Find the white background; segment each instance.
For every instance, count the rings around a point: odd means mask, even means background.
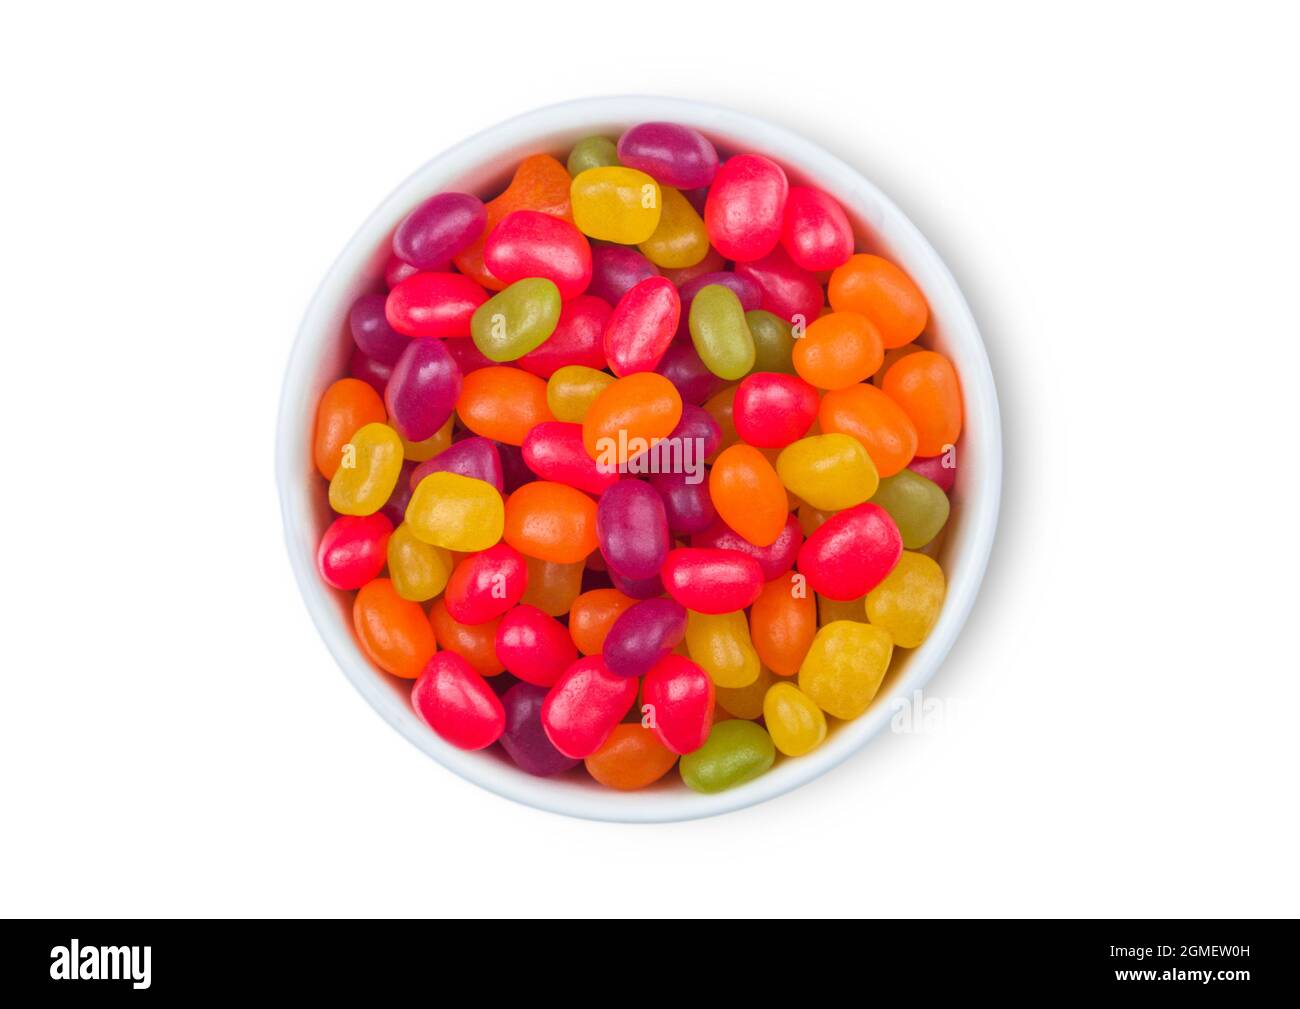
[[[556,3],[13,6],[0,16],[3,329],[3,701],[0,705],[0,913],[30,915],[814,915],[1212,915],[1298,914],[1296,577],[1297,281],[1300,277],[1297,24],[1277,6],[969,4]],[[708,98],[796,127],[863,170],[917,221],[962,283],[988,342],[1003,403],[1007,456],[1003,519],[988,578],[966,631],[933,685],[949,717],[928,734],[887,735],[822,780],[764,806],[708,821],[650,828],[586,823],[518,807],[456,779],[399,738],[354,693],[320,643],[292,582],[282,543],[270,457],[278,384],[298,320],[320,277],[361,220],[411,169],[463,136],[540,103],[627,91]]]

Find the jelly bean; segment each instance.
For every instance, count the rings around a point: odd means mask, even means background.
[[[434,634],[420,605],[399,597],[389,579],[375,578],[361,587],[353,601],[353,623],[360,645],[369,658],[384,671],[402,678],[413,679],[419,676],[436,651]]]
[[[564,484],[545,481],[537,481],[523,486],[511,494],[506,506],[504,539],[513,547],[527,556],[559,563],[577,563],[597,548],[596,517],[596,503],[584,493]]]
[[[850,600],[834,600],[821,595],[817,595],[818,626],[821,627],[838,620],[844,620],[861,623],[868,622],[865,611],[865,594]]]
[[[551,280],[538,277],[517,280],[485,302],[473,314],[471,328],[474,343],[488,359],[498,362],[513,361],[539,346],[551,336],[557,326],[561,310],[561,297],[558,288]]]
[[[365,382],[373,388],[382,396],[392,373],[392,366],[368,356],[358,348],[354,348],[349,360],[348,371],[349,376]]]
[[[463,558],[453,571],[442,596],[448,613],[457,622],[468,625],[481,624],[500,616],[518,603],[526,587],[527,571],[524,556],[505,543],[499,543],[482,551]]]
[[[740,300],[730,288],[715,284],[704,287],[693,299],[689,312],[689,327],[692,341],[698,354],[709,370],[721,378],[731,380],[742,378],[752,369],[755,359],[755,348]]]
[[[716,693],[717,705],[732,717],[753,720],[761,717],[763,701],[767,691],[777,680],[772,672],[764,667],[755,681],[743,687],[718,687]]]
[[[779,676],[795,676],[817,630],[818,616],[816,600],[802,585],[787,575],[768,581],[750,611],[751,638],[758,656],[766,667]]]
[[[582,294],[590,282],[592,274],[592,258],[590,245],[585,236],[569,221],[536,211],[520,210],[511,213],[501,220],[486,243],[484,255],[485,264],[497,279],[508,285],[527,278],[544,278],[552,281],[565,301]]]
[[[344,378],[333,383],[325,391],[318,405],[313,440],[313,458],[316,468],[327,480],[333,477],[342,460],[345,447],[362,427],[374,423],[384,424],[387,416],[382,399],[371,386],[358,379]]]
[[[653,277],[640,282],[625,294],[615,307],[606,325],[603,340],[603,350],[611,370],[617,376],[646,371],[653,371],[672,342],[678,326],[680,303],[677,290],[667,278]]]
[[[417,466],[410,475],[410,485],[413,491],[424,478],[433,473],[444,472],[454,473],[482,481],[491,485],[500,493],[504,493],[504,481],[501,455],[495,443],[486,438],[474,436],[462,439]]]
[[[835,312],[817,319],[809,325],[803,338],[795,342],[792,358],[797,374],[820,389],[837,390],[862,382],[873,374],[884,357],[879,335],[866,317],[850,312]]]
[[[723,688],[740,688],[754,683],[760,676],[761,664],[753,645],[745,615],[742,610],[714,615],[693,611],[688,614],[686,641],[690,658],[706,670],[717,687]]]
[[[549,739],[559,751],[570,757],[583,758],[598,750],[635,701],[637,693],[637,680],[611,675],[600,656],[589,656],[573,663],[546,696],[542,710],[542,723]]]
[[[394,233],[392,244],[394,253],[403,261],[421,270],[445,269],[448,261],[466,248],[482,234],[487,222],[487,213],[481,201],[475,196],[463,193],[448,192],[436,195],[422,203],[401,222]]]
[[[413,442],[419,442],[436,435],[452,414],[461,390],[462,377],[459,369],[441,340],[426,337],[408,340],[408,345],[398,360],[385,392],[385,404],[393,426],[402,437]]]
[[[711,183],[718,168],[718,155],[712,143],[695,129],[681,124],[662,122],[648,122],[635,125],[623,133],[618,142],[617,152],[620,163],[647,173],[664,186],[688,189],[704,187]]]
[[[826,193],[812,187],[792,186],[789,191],[785,209],[781,242],[793,262],[803,269],[816,272],[835,269],[848,261],[853,252],[854,238],[852,227],[841,205]]]
[[[677,337],[684,342],[691,342],[690,315],[691,309],[698,294],[709,286],[721,286],[731,290],[739,301],[744,312],[758,309],[762,300],[762,290],[753,279],[729,270],[723,270],[700,275],[682,285],[679,292],[682,308]],[[716,294],[709,297],[717,298]]]
[[[910,342],[922,333],[928,320],[928,308],[924,295],[908,275],[896,265],[880,257],[867,254],[856,254],[832,272],[827,288],[829,302],[836,312],[849,311],[861,314],[873,323],[887,349],[899,347]]]
[[[950,493],[956,480],[956,451],[933,457],[916,457],[908,464],[908,468],[933,482],[946,493]]]
[[[429,337],[450,338],[470,336],[470,320],[474,313],[487,299],[487,293],[471,278],[458,274],[429,272],[416,274],[404,280],[389,292],[386,302],[386,317],[390,326],[399,333],[412,337]]]
[[[570,365],[558,369],[550,376],[547,385],[547,404],[550,411],[557,420],[574,423],[581,423],[591,405],[605,388],[616,380],[612,376],[592,367],[581,365]]]
[[[678,391],[685,404],[701,404],[719,390],[722,381],[708,369],[690,342],[674,342],[668,347],[655,370],[668,379]]]
[[[658,573],[644,579],[630,579],[616,571],[610,570],[608,575],[614,587],[630,597],[637,600],[648,599],[663,595],[665,590],[661,579]]]
[[[589,169],[572,178],[570,194],[574,220],[580,231],[592,238],[628,245],[635,245],[648,240],[658,226],[662,210],[662,197],[659,186],[649,175],[635,169],[618,166],[609,166]]]
[[[648,278],[660,275],[658,268],[635,249],[617,245],[605,245],[593,247],[593,274],[588,293],[598,297],[610,304],[616,304],[632,287]]]
[[[661,659],[670,653],[684,638],[687,621],[687,612],[681,605],[669,599],[654,598],[639,601],[622,612],[614,621],[603,644],[602,653],[608,670],[617,676],[636,677],[644,675]]]
[[[563,564],[526,557],[528,572],[527,586],[521,603],[535,606],[552,617],[568,614],[581,589],[584,566],[582,562]]]
[[[496,446],[501,457],[505,490],[505,494],[511,494],[519,487],[534,480],[535,476],[523,460],[522,450],[521,446],[497,442]]]
[[[663,206],[659,222],[653,234],[637,247],[656,266],[666,269],[686,268],[697,264],[706,257],[710,249],[708,237],[703,221],[689,201],[676,189],[665,187],[661,190]]]
[[[752,372],[768,372],[795,375],[792,358],[795,342],[791,324],[770,312],[759,309],[744,313],[755,347],[755,363]]]
[[[709,478],[710,493],[718,514],[727,525],[756,546],[766,546],[774,543],[786,525],[789,512],[787,498],[779,476],[765,456],[755,447],[737,443],[723,450],[713,464]]]
[[[616,725],[604,744],[585,759],[586,769],[597,782],[607,787],[625,791],[640,790],[661,779],[676,763],[678,755],[662,744],[653,731],[637,723]]]
[[[405,462],[422,463],[444,451],[451,445],[455,419],[452,413],[440,428],[431,437],[418,441],[413,441],[401,437]]]
[[[649,477],[650,484],[663,502],[665,515],[670,533],[680,536],[689,536],[703,531],[711,526],[716,519],[716,511],[709,495],[707,483],[701,480],[692,481],[690,474],[671,470],[654,474]]]
[[[917,453],[922,456],[940,456],[956,443],[962,428],[962,401],[960,387],[955,371],[946,357],[932,351],[922,351],[901,358],[886,373],[882,383],[882,390],[900,406],[912,421],[917,431]]]
[[[498,623],[495,647],[498,656],[508,671],[526,683],[548,688],[556,683],[560,677],[577,659],[577,650],[570,637],[567,628],[553,617],[532,606],[520,605],[508,611]]]
[[[717,421],[701,407],[684,403],[680,420],[667,439],[662,441],[652,450],[652,454],[658,457],[658,468],[660,472],[671,470],[684,472],[701,480],[703,476],[703,469],[696,464],[719,449],[722,435]]]
[[[610,629],[620,614],[637,602],[615,588],[596,588],[582,593],[574,602],[569,617],[569,633],[580,652],[585,655],[600,654]]]
[[[946,524],[950,509],[949,498],[936,484],[910,469],[906,469],[880,482],[880,486],[871,497],[872,502],[887,511],[897,527],[904,547],[913,550],[924,546],[932,540]]]
[[[442,598],[438,598],[431,606],[428,617],[439,647],[462,657],[482,676],[493,677],[503,673],[504,667],[495,650],[495,640],[500,618],[475,625],[462,624],[451,617]]]
[[[734,444],[738,439],[734,423],[734,399],[737,387],[733,385],[720,391],[704,402],[703,407],[718,425],[721,436],[719,447],[720,451]]]
[[[791,492],[813,507],[824,511],[837,511],[858,505],[872,497],[879,483],[877,471],[867,451],[858,440],[846,434],[832,433],[803,438],[785,447],[778,457],[776,469],[783,485]]]
[[[906,467],[915,455],[918,435],[915,426],[905,412],[888,396],[872,385],[860,383],[827,392],[821,400],[818,417],[821,430],[827,434],[840,433],[854,437],[863,445],[881,477],[889,477]]]
[[[384,272],[385,286],[390,290],[402,281],[421,271],[415,267],[403,261],[394,254],[390,254],[386,263]],[[445,272],[449,264],[443,263],[437,266],[436,272]]]
[[[585,451],[581,424],[558,421],[546,421],[535,426],[524,439],[523,458],[530,470],[543,480],[564,484],[593,495],[601,495],[619,482],[619,472],[615,469],[602,469]]]
[[[742,785],[764,774],[775,761],[775,751],[771,738],[765,729],[753,722],[744,720],[726,720],[713,725],[705,745],[681,758],[679,770],[684,783],[696,792],[712,794]]]
[[[541,720],[541,711],[547,691],[542,687],[527,683],[519,683],[512,686],[501,698],[505,714],[505,726],[499,741],[502,747],[518,767],[527,773],[541,777],[553,776],[577,766],[578,760],[564,755],[555,748],[546,735]]]
[[[474,344],[472,340],[466,339],[454,339],[446,341],[447,349],[464,375],[479,369],[492,366],[493,362],[486,358]]]
[[[386,555],[390,578],[398,595],[407,600],[422,602],[433,598],[445,589],[453,568],[452,558],[448,551],[425,543],[417,537],[406,524],[402,522],[388,539]]]
[[[816,703],[792,683],[777,683],[768,690],[763,702],[763,714],[765,725],[777,750],[789,756],[802,756],[817,748],[826,739],[827,727],[825,717]]]
[[[758,597],[763,585],[762,570],[753,558],[733,551],[711,548],[682,547],[670,551],[660,573],[665,589],[673,599],[695,612],[706,614],[722,614],[744,609]]]
[[[602,299],[591,295],[580,295],[562,306],[558,321],[551,336],[540,345],[518,359],[517,366],[547,380],[564,367],[581,366],[599,371],[607,366],[603,346],[604,331],[612,310],[609,304]]]
[[[893,648],[889,633],[869,624],[842,620],[826,624],[818,632],[798,673],[798,688],[821,709],[832,716],[846,720],[856,718],[865,711],[876,694],[888,668]]]
[[[823,525],[833,514],[832,512],[817,510],[805,502],[801,502],[798,509],[798,522],[804,536],[809,536]]]
[[[699,665],[679,655],[669,654],[659,659],[647,673],[642,690],[642,707],[653,731],[667,748],[679,754],[687,754],[699,749],[708,738],[712,725],[715,700],[715,687],[709,676]]]
[[[633,581],[651,578],[658,572],[672,545],[663,501],[650,485],[637,480],[621,480],[611,487],[601,496],[597,511],[597,532],[600,551],[611,571]]]
[[[393,492],[377,514],[384,514],[395,528],[403,524],[406,509],[410,499],[413,489],[410,479],[417,465],[414,461],[407,459],[403,463]]]
[[[760,372],[749,375],[742,380],[736,391],[733,412],[737,435],[751,445],[761,447],[783,447],[804,437],[817,415],[820,400],[816,389],[796,376]]]
[[[708,547],[734,551],[746,554],[758,562],[765,581],[769,581],[789,571],[793,566],[803,541],[800,524],[794,515],[788,515],[781,533],[771,544],[761,547],[755,545],[721,521],[715,522],[701,532],[691,537],[691,545],[697,547]]]
[[[571,150],[567,158],[566,167],[571,177],[591,168],[617,166],[619,162],[615,140],[602,136],[591,136],[578,141]]]
[[[323,580],[332,587],[345,590],[357,589],[380,574],[384,566],[387,546],[393,529],[390,519],[379,513],[363,516],[342,515],[333,521],[322,536],[317,553],[317,566]]]
[[[464,750],[478,750],[490,745],[500,737],[505,727],[505,712],[501,701],[477,672],[462,658],[454,653],[442,652],[432,657],[412,689],[411,700],[416,713],[444,740]]]
[[[897,565],[884,580],[867,594],[865,605],[866,614],[871,623],[887,631],[896,647],[915,648],[926,639],[938,618],[946,591],[945,578],[941,567],[931,557],[905,550]]]
[[[774,162],[760,155],[742,154],[731,158],[718,169],[708,195],[705,210],[705,222],[711,243],[724,257],[738,262],[756,260],[770,253],[781,237],[788,185],[784,171]]]
[[[679,289],[691,281],[706,274],[725,271],[727,261],[717,251],[710,246],[703,259],[689,267],[662,270],[663,275],[668,277]],[[700,215],[703,211],[703,205],[702,200],[697,207],[689,194],[685,194]]]
[[[670,381],[654,372],[638,372],[620,378],[602,391],[591,405],[582,423],[584,444],[589,455],[605,468],[624,466],[631,459],[649,450],[655,440],[669,436],[682,417],[682,398]]]
[[[799,552],[797,566],[815,591],[836,600],[853,599],[866,593],[881,581],[896,564],[903,548],[898,528],[887,512],[875,504],[868,502],[838,513],[830,518],[806,539]]]
[[[504,524],[504,509],[501,494],[490,483],[451,472],[435,472],[423,478],[415,488],[406,513],[406,521],[417,538],[427,543],[460,552],[473,552],[485,550],[501,540]]]
[[[460,396],[456,405],[456,412],[463,424],[473,433],[510,445],[521,446],[528,432],[537,424],[553,419],[546,403],[546,383],[537,376],[518,369],[502,366],[493,366],[474,371],[464,377]]]
[[[387,296],[383,294],[373,293],[361,296],[352,306],[349,313],[349,326],[355,345],[368,357],[388,365],[394,365],[407,345],[410,338],[395,331],[388,323],[385,312]]]
[[[737,263],[736,274],[755,281],[763,292],[760,308],[793,323],[802,322],[806,325],[820,315],[824,301],[822,288],[816,275],[796,265],[782,247],[778,246],[762,258],[749,262]]]
[[[347,515],[370,515],[379,510],[391,495],[401,471],[402,461],[402,445],[397,433],[384,423],[370,423],[360,428],[343,448],[341,462],[330,481],[329,502],[334,511]]]

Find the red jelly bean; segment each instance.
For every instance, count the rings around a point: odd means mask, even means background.
[[[845,601],[857,599],[878,585],[897,564],[903,549],[901,536],[893,520],[883,508],[869,502],[836,513],[811,534],[798,552],[798,569],[816,592],[832,600]]]
[[[681,309],[678,291],[671,281],[663,277],[652,277],[638,283],[621,298],[610,317],[605,328],[603,344],[605,356],[613,373],[617,376],[643,371],[654,371],[672,342],[678,327]]]
[[[459,274],[430,272],[416,274],[404,280],[389,292],[386,304],[387,321],[397,332],[414,337],[470,337],[470,321],[476,309],[488,299],[487,292],[470,278]]]
[[[335,519],[326,530],[320,542],[317,554],[318,569],[324,581],[335,588],[345,590],[358,589],[379,575],[386,562],[387,542],[393,530],[392,522],[383,514],[378,512],[367,516],[344,515]]]
[[[603,347],[604,331],[612,310],[609,303],[590,294],[584,294],[564,303],[555,330],[543,343],[517,360],[518,367],[546,379],[563,366],[580,365],[603,371],[607,364]]]
[[[581,424],[557,421],[545,421],[534,426],[525,438],[522,448],[524,462],[530,470],[543,480],[565,484],[594,495],[600,495],[619,481],[620,475],[617,468],[602,469],[587,452],[583,441]]]
[[[584,758],[598,750],[635,701],[638,688],[638,679],[615,676],[608,671],[599,655],[579,659],[564,672],[545,699],[542,709],[542,723],[548,738],[559,751],[572,758]]]
[[[783,447],[805,436],[817,415],[820,401],[816,388],[797,376],[775,373],[755,373],[743,379],[736,391],[733,410],[734,423],[738,435],[749,444],[758,447]]]
[[[671,550],[663,564],[660,575],[665,589],[672,598],[688,609],[707,614],[730,613],[750,606],[761,592],[764,581],[762,569],[754,558],[738,552],[724,549],[687,547]]]
[[[580,295],[587,289],[592,277],[592,252],[587,238],[570,221],[533,210],[517,210],[504,217],[492,232],[486,243],[484,261],[494,276],[507,285],[521,279],[538,277],[552,280],[565,301]]]
[[[476,750],[489,746],[500,737],[505,727],[505,713],[502,703],[486,682],[464,659],[452,652],[442,651],[432,657],[412,688],[411,701],[416,712],[442,739],[464,750]]]
[[[577,650],[566,627],[553,617],[534,606],[523,604],[512,609],[503,616],[498,625],[495,640],[496,653],[506,670],[528,683],[543,687],[551,687],[577,658]]]
[[[699,665],[679,655],[671,654],[659,660],[645,676],[642,694],[643,709],[654,733],[667,748],[678,754],[690,753],[702,746],[707,739],[713,723],[715,688],[711,678]]]
[[[782,247],[778,247],[763,257],[751,262],[737,263],[736,273],[755,282],[762,290],[761,308],[772,313],[789,322],[795,322],[799,317],[807,324],[818,318],[824,305],[824,292],[816,276],[795,264]]]
[[[946,454],[938,456],[914,458],[907,467],[935,483],[947,494],[951,491],[956,479],[957,466],[955,455]]]
[[[711,244],[726,258],[739,262],[756,260],[770,253],[780,240],[789,186],[784,171],[773,161],[760,155],[742,154],[731,158],[717,170],[705,206],[705,223]]]
[[[793,186],[789,191],[785,210],[781,242],[790,257],[800,268],[814,272],[834,269],[847,261],[853,253],[854,237],[850,222],[840,204],[823,191],[811,187]]]
[[[485,550],[465,557],[454,570],[445,588],[443,598],[448,614],[459,623],[470,625],[482,624],[504,613],[516,605],[522,597],[527,585],[527,567],[523,555],[507,544],[499,543]]]
[[[804,538],[796,516],[792,514],[788,518],[784,527],[774,542],[766,546],[756,546],[719,520],[700,533],[691,537],[691,547],[708,547],[742,553],[753,558],[760,566],[765,581],[769,581],[789,571],[794,565]]]

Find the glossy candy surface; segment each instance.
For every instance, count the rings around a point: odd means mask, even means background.
[[[439,647],[462,657],[481,675],[487,677],[499,675],[505,669],[495,650],[495,638],[499,623],[499,618],[475,625],[463,624],[457,621],[447,612],[444,600],[439,597],[430,607],[428,621],[433,630]]]
[[[923,456],[937,456],[946,452],[958,440],[962,425],[962,402],[959,382],[950,362],[940,354],[930,351],[920,351],[899,359],[886,372],[882,385],[883,391],[900,406],[912,421],[917,431],[917,454]]]
[[[372,423],[384,424],[387,416],[382,398],[369,384],[354,378],[342,378],[330,385],[322,396],[317,410],[313,446],[313,459],[317,469],[327,480],[333,477],[342,460],[344,447],[362,427]]]
[[[885,509],[897,525],[904,548],[919,549],[935,538],[947,522],[950,510],[949,499],[937,485],[914,471],[907,469],[881,482],[870,500]]]
[[[445,270],[450,260],[476,240],[487,224],[487,212],[482,202],[475,196],[463,193],[447,192],[431,197],[415,209],[403,220],[394,233],[392,245],[394,254],[402,261],[419,270]]]
[[[580,594],[573,604],[569,621],[569,632],[575,644],[583,655],[601,654],[609,632],[620,614],[635,604],[636,600],[614,588],[597,588]]]
[[[654,372],[638,372],[621,378],[604,389],[590,406],[582,422],[584,444],[590,456],[605,467],[625,465],[628,460],[649,450],[653,441],[670,436],[682,416],[682,398],[670,381]]]
[[[504,524],[504,508],[500,493],[491,485],[481,480],[450,472],[436,472],[423,478],[414,491],[406,513],[406,522],[415,536],[427,543],[460,552],[484,551],[501,540]]]
[[[596,135],[579,140],[570,151],[566,163],[567,170],[572,177],[590,168],[612,166],[619,164],[616,142],[608,137]]]
[[[793,374],[753,373],[742,380],[736,391],[733,408],[733,416],[737,434],[750,445],[761,447],[783,447],[803,437],[817,416],[819,405],[818,390]]]
[[[501,698],[505,716],[505,723],[500,739],[501,746],[520,769],[535,776],[546,777],[561,773],[577,766],[578,760],[560,753],[549,740],[542,725],[541,714],[547,690],[543,687],[526,682],[514,684]]]
[[[800,756],[812,751],[823,742],[827,734],[827,723],[821,710],[813,700],[792,683],[776,683],[768,690],[763,702],[763,713],[765,725],[777,750],[789,756]]]
[[[392,534],[387,543],[386,557],[390,578],[398,595],[407,600],[422,602],[433,598],[442,592],[446,586],[454,565],[450,553],[444,549],[428,544],[416,537],[404,521]]]
[[[772,544],[786,526],[789,510],[785,490],[776,471],[768,460],[757,448],[743,444],[737,444],[723,450],[716,459],[709,474],[710,494],[718,514],[728,526],[754,545],[762,547]]]
[[[588,239],[568,220],[534,210],[517,210],[505,216],[496,227],[485,244],[484,264],[500,282],[509,285],[530,278],[543,278],[552,281],[563,300],[567,301],[586,291],[592,276],[592,255]]]
[[[708,738],[712,724],[716,688],[707,673],[696,663],[679,655],[671,654],[660,658],[646,674],[642,692],[643,710],[652,730],[666,747],[676,753],[687,754],[699,749]]]
[[[712,143],[692,127],[666,122],[646,122],[631,127],[619,137],[616,156],[621,163],[650,175],[662,185],[686,190],[708,186],[713,180],[718,167],[718,155]]]
[[[386,301],[386,318],[393,330],[410,337],[464,337],[470,335],[470,321],[476,309],[487,300],[487,292],[471,278],[458,274],[443,272],[421,272],[408,277],[390,291]]]
[[[505,508],[504,539],[513,547],[527,556],[559,563],[575,563],[584,559],[597,547],[596,516],[596,502],[579,490],[564,484],[546,481],[537,481],[523,486],[511,494]]]
[[[710,284],[702,288],[691,302],[689,312],[689,326],[692,342],[701,360],[710,371],[720,378],[728,380],[740,379],[752,369],[756,356],[753,338],[749,330],[743,305],[732,288],[719,284]]]
[[[780,240],[789,186],[784,171],[776,163],[761,155],[741,154],[730,159],[717,170],[707,198],[704,217],[711,244],[727,259],[742,261],[758,259],[772,250]]]
[[[390,520],[381,513],[362,516],[341,515],[332,522],[321,539],[317,553],[317,563],[322,579],[335,588],[346,590],[357,589],[379,575],[385,564],[387,546],[393,530]]]
[[[841,620],[827,624],[820,629],[801,666],[798,676],[798,688],[825,712],[837,718],[852,719],[862,714],[876,694],[888,668],[893,648],[890,636],[885,630],[870,624]]]
[[[433,473],[448,472],[479,480],[491,485],[499,492],[504,492],[504,471],[500,452],[496,444],[489,439],[475,436],[466,438],[449,445],[427,460],[418,464],[410,474],[409,480],[412,491],[426,477]]]
[[[638,723],[616,725],[603,745],[585,759],[586,769],[596,781],[607,787],[625,791],[638,790],[658,781],[676,765],[678,755],[663,745],[654,732]]]
[[[524,463],[541,479],[568,485],[593,495],[601,495],[619,481],[617,470],[602,470],[587,453],[583,441],[581,424],[558,421],[547,421],[534,426],[525,439],[522,447]]]
[[[603,390],[614,381],[614,377],[603,371],[590,366],[580,365],[568,365],[558,369],[550,376],[547,384],[546,397],[548,408],[555,418],[560,421],[579,423],[583,421],[589,408]]]
[[[859,383],[824,393],[819,408],[818,419],[822,432],[847,434],[860,441],[874,463],[880,477],[889,477],[908,466],[915,456],[917,444],[917,429],[902,407],[874,385]]]
[[[938,563],[923,554],[905,551],[892,572],[878,585],[867,594],[865,608],[870,623],[888,632],[897,647],[915,648],[925,640],[938,618],[946,590],[944,574]]]
[[[587,293],[598,297],[613,306],[635,285],[648,278],[660,275],[658,268],[636,249],[618,245],[599,245],[593,249],[593,277]]]
[[[910,342],[922,333],[928,320],[928,307],[923,295],[912,280],[896,265],[878,256],[859,253],[834,270],[827,285],[829,303],[836,312],[855,312],[871,320],[882,340],[884,348],[897,348]]]
[[[612,310],[608,302],[586,293],[564,303],[554,330],[550,336],[541,344],[518,359],[516,363],[521,368],[544,379],[550,379],[555,372],[569,366],[580,366],[600,370],[606,366],[603,348],[604,329]]]
[[[779,676],[792,676],[796,674],[816,634],[818,623],[816,600],[811,592],[787,575],[766,582],[759,596],[752,605],[750,613],[751,640],[762,663]]]
[[[869,502],[835,514],[806,539],[799,552],[797,566],[815,591],[836,600],[854,599],[870,591],[892,570],[902,552],[902,541],[897,527],[885,510]]]
[[[737,688],[751,684],[760,676],[761,664],[752,642],[744,612],[736,611],[713,614],[694,611],[688,614],[686,641],[690,658],[705,669],[718,687]]]
[[[505,729],[506,717],[502,703],[480,675],[460,656],[449,652],[441,652],[431,658],[412,689],[411,700],[416,713],[441,737],[461,749],[470,750],[482,749],[496,741]]]
[[[591,238],[623,244],[639,244],[650,238],[658,226],[662,211],[662,197],[659,186],[649,175],[635,169],[619,166],[589,168],[573,178],[570,194],[574,220],[581,232]]]
[[[364,652],[383,671],[402,678],[413,679],[419,676],[436,650],[435,637],[422,609],[417,603],[400,598],[389,579],[375,578],[360,588],[353,602],[353,621],[358,640]]]
[[[653,371],[672,342],[677,329],[680,312],[680,301],[677,290],[666,277],[652,277],[638,283],[619,300],[608,320],[603,336],[603,350],[611,371],[618,377],[635,372]]]
[[[644,675],[661,659],[672,651],[684,639],[688,614],[684,607],[670,599],[652,598],[639,601],[626,609],[614,620],[604,641],[601,653],[610,672],[616,675],[635,678]]]
[[[712,728],[705,745],[680,759],[680,771],[683,782],[694,791],[709,794],[739,786],[760,776],[770,768],[775,758],[775,748],[767,731],[754,722],[736,719],[716,723]]]
[[[519,602],[526,587],[527,569],[524,557],[508,544],[498,543],[486,549],[463,558],[456,566],[445,588],[443,598],[448,614],[459,623],[470,625],[481,624],[500,616]]]
[[[710,249],[708,235],[700,215],[685,197],[677,189],[665,187],[660,190],[663,203],[661,216],[653,234],[637,247],[655,265],[664,269],[679,269],[693,266],[704,260]]]
[[[577,650],[566,627],[553,617],[533,606],[519,605],[505,613],[497,625],[495,645],[497,655],[508,671],[526,683],[548,688],[556,683],[560,677],[577,659]]]
[[[668,523],[662,499],[649,484],[638,480],[620,480],[603,494],[598,505],[596,524],[599,548],[610,570],[628,579],[639,580],[653,577],[663,565],[671,545]]]
[[[494,295],[474,312],[471,321],[471,332],[475,345],[485,357],[494,362],[514,361],[538,347],[552,335],[559,321],[561,310],[561,294],[555,283],[549,279],[531,277],[515,281]]]
[[[816,319],[809,325],[803,338],[796,341],[792,355],[793,367],[801,377],[818,388],[829,390],[842,389],[870,378],[879,368],[883,360],[883,349],[879,334],[867,318],[855,312],[835,312]]]
[[[392,425],[405,440],[419,442],[436,435],[451,416],[461,391],[462,374],[441,339],[427,337],[408,340],[408,345],[396,362],[385,390],[385,403]]]
[[[811,187],[795,186],[790,188],[786,203],[781,240],[786,251],[794,262],[803,269],[811,271],[832,270],[848,261],[853,251],[854,238],[851,225],[841,206],[825,192]]]
[[[389,324],[386,317],[386,295],[375,293],[361,296],[353,305],[349,313],[349,327],[356,347],[370,359],[392,366],[405,349],[409,338],[395,331]]]
[[[511,367],[493,366],[477,370],[465,376],[456,408],[457,415],[467,428],[476,434],[511,445],[521,446],[529,431],[537,424],[553,419],[546,402],[546,383],[535,375]]]
[[[792,493],[814,508],[826,511],[839,511],[867,501],[876,492],[879,480],[875,466],[866,450],[859,441],[845,434],[832,433],[810,436],[791,443],[782,450],[777,460],[776,469],[783,485]]]
[[[401,471],[403,456],[402,443],[396,431],[384,423],[370,423],[358,429],[341,451],[341,462],[330,481],[329,496],[330,507],[340,514],[361,516],[373,514],[383,506],[392,493]]]
[[[608,671],[599,656],[588,656],[573,663],[550,690],[544,701],[541,718],[546,734],[552,743],[561,753],[574,758],[584,758],[597,751],[630,708],[637,697],[637,680],[615,676]]]

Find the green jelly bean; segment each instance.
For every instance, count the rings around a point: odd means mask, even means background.
[[[905,548],[915,550],[928,544],[943,528],[949,516],[950,504],[947,495],[932,481],[909,469],[905,469],[895,475],[881,480],[878,488],[870,500],[886,510],[897,524]]]
[[[745,313],[745,318],[750,330],[756,351],[755,363],[750,372],[770,372],[796,375],[792,360],[794,341],[791,324],[772,313],[764,310],[754,310]]]
[[[704,287],[694,296],[689,315],[689,328],[696,351],[707,368],[714,374],[726,380],[741,379],[753,369],[756,358],[755,343],[746,320],[745,313],[737,295],[727,286],[710,284]]]
[[[481,305],[474,313],[471,320],[471,332],[474,344],[487,357],[496,363],[514,361],[538,346],[551,336],[557,324],[561,310],[561,295],[555,283],[547,278],[526,278],[513,283]]]
[[[697,792],[715,793],[737,786],[761,776],[773,765],[776,750],[767,730],[753,722],[736,718],[716,723],[703,746],[680,759],[680,774],[686,785]]]
[[[615,166],[619,165],[616,143],[605,136],[591,136],[577,142],[569,153],[566,166],[569,174],[575,177],[583,171],[591,168]]]

